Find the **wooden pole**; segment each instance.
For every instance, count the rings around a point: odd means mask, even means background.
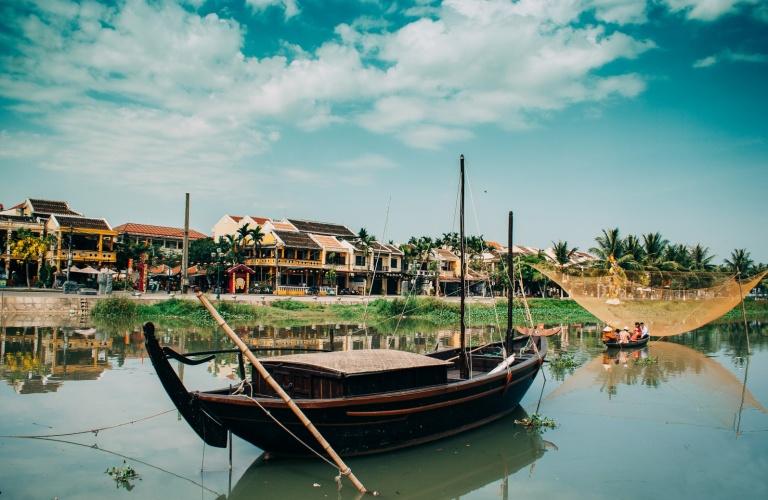
[[[508,241],[507,264],[507,275],[509,283],[507,302],[507,329],[505,339],[505,347],[508,353],[512,352],[512,340],[514,337],[513,318],[514,312],[514,282],[515,284],[514,269],[513,240],[513,212],[509,210],[508,219]]]
[[[460,158],[460,260],[460,354],[459,352],[460,360],[460,378],[465,379],[469,379],[469,367],[466,349],[465,299],[466,294],[465,285],[465,254],[466,250],[464,218],[465,172],[464,157],[462,154]]]
[[[740,298],[743,322],[744,325],[748,356],[751,355],[751,350],[749,336],[749,331],[745,308],[744,299],[744,295],[742,289],[741,281],[740,276],[740,272],[737,272],[736,279],[739,289]]]
[[[260,375],[288,406],[300,421],[310,432],[338,467],[342,475],[346,475],[360,493],[366,494],[367,490],[351,471],[341,458],[291,398],[272,377],[247,346],[225,321],[203,293],[197,290],[196,296],[218,324],[248,359]]]
[[[185,213],[184,226],[183,245],[181,271],[181,283],[180,290],[182,294],[186,294],[188,289],[189,283],[188,271],[189,263],[189,221],[190,199],[190,194],[185,192]]]

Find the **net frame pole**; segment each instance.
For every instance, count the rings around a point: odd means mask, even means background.
[[[741,300],[740,300],[746,340],[747,346],[747,356],[751,355],[751,349],[749,337],[749,331],[745,307],[744,299],[744,295],[742,289],[741,281],[740,276],[740,270],[736,275],[736,279],[738,286]]]
[[[368,491],[313,424],[280,385],[269,373],[238,335],[230,327],[202,292],[198,290],[195,293],[198,299],[211,315],[215,321],[248,359],[260,375],[288,406],[294,414],[313,436],[338,467],[342,476],[347,476],[360,493],[365,495]]]

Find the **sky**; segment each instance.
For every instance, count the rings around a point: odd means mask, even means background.
[[[755,0],[465,0],[388,2],[373,0],[120,0],[107,2],[58,0],[15,0],[0,2],[0,202],[7,207],[29,197],[68,200],[73,208],[116,225],[127,222],[182,226],[185,192],[192,194],[191,226],[206,233],[224,213],[332,221],[367,230],[383,241],[455,231],[459,155],[465,154],[468,174],[467,231],[505,242],[507,211],[515,210],[515,243],[546,248],[559,239],[586,251],[603,228],[619,227],[623,235],[659,231],[672,242],[707,245],[721,262],[735,248],[747,248],[756,261],[768,262],[766,204],[768,190],[768,3]]]

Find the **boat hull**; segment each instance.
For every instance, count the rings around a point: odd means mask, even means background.
[[[535,359],[523,369],[516,370],[510,380],[505,372],[497,376],[482,375],[476,379],[446,384],[440,387],[397,393],[331,400],[296,400],[297,404],[339,454],[345,456],[373,454],[425,443],[481,426],[507,415],[516,409],[538,372],[541,363]],[[276,399],[199,393],[192,393],[200,407],[234,434],[262,449],[276,455],[296,456],[311,453],[298,439],[317,452],[321,451],[316,441],[285,404]],[[264,411],[266,411],[299,439],[293,437]]]
[[[646,345],[651,337],[646,337],[637,341],[629,341],[631,342],[621,344],[617,342],[604,342],[605,346],[610,349],[626,349],[642,347]]]

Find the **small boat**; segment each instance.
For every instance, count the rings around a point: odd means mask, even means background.
[[[226,447],[229,432],[272,454],[291,456],[324,453],[305,422],[298,418],[289,401],[295,404],[340,456],[373,454],[421,444],[463,432],[487,424],[513,412],[518,406],[543,364],[547,348],[546,337],[515,337],[510,312],[505,340],[470,349],[465,342],[465,253],[461,251],[461,303],[460,346],[423,355],[386,349],[290,354],[258,360],[268,379],[257,370],[246,373],[243,355],[250,355],[246,344],[237,349],[182,354],[159,345],[151,322],[144,325],[146,349],[162,384],[181,414],[202,439],[211,446]],[[241,384],[210,391],[189,391],[168,362],[169,358],[188,364],[198,364],[209,361],[218,354],[238,353]],[[464,160],[461,156],[461,243],[464,251]],[[197,295],[212,314],[216,313],[203,294]],[[287,393],[286,398],[278,397],[277,388]],[[509,254],[509,270],[513,273],[513,261]],[[510,239],[513,215],[510,211]],[[222,318],[219,324],[227,330]]]
[[[643,347],[649,342],[650,336],[647,336],[635,341],[630,341],[626,343],[620,343],[617,341],[603,341],[605,346],[610,349],[627,349]]]

